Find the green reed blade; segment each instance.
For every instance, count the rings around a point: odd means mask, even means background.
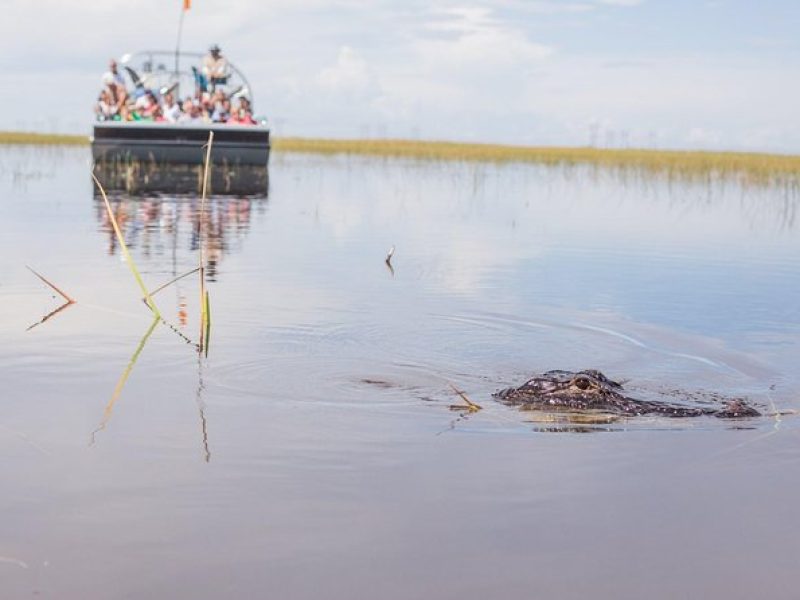
[[[106,207],[108,215],[120,246],[122,253],[144,296],[147,300],[147,304],[153,313],[160,318],[160,312],[155,304],[142,279],[125,242],[104,189],[97,177],[92,173],[92,177],[100,191]]]
[[[205,297],[204,308],[205,328],[204,349],[203,347],[206,358],[208,355],[208,351],[210,340],[211,319],[210,304],[210,300],[208,291],[206,291]]]
[[[209,136],[206,148],[206,153],[204,165],[202,188],[201,203],[198,221],[199,272],[200,282],[200,292],[199,296],[200,300],[200,350],[202,351],[205,346],[205,334],[207,318],[206,312],[207,306],[206,302],[205,277],[204,231],[205,219],[205,207],[210,166],[211,149],[213,144],[214,132],[209,130]]]

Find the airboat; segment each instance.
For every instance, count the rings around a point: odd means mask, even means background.
[[[201,177],[209,135],[213,130],[213,142],[211,148],[211,183],[214,190],[235,193],[257,189],[266,190],[268,178],[267,169],[270,151],[270,130],[265,119],[254,113],[256,123],[247,125],[215,122],[186,122],[98,120],[94,124],[91,145],[96,174],[111,188],[147,190],[164,186],[192,192]],[[160,97],[169,92],[177,99],[195,95],[204,54],[194,52],[145,51],[124,55],[117,61],[134,95],[150,91]],[[228,60],[228,75],[220,84],[229,98],[248,97],[251,107],[255,106],[252,88],[241,70]]]

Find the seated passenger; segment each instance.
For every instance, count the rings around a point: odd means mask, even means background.
[[[198,122],[200,119],[200,107],[195,103],[191,97],[187,97],[184,101],[182,107],[183,111],[178,120],[180,123],[187,123]]]
[[[172,92],[167,92],[163,98],[162,110],[163,116],[163,120],[167,122],[173,123],[177,123],[182,113],[179,105],[175,101]]]
[[[257,123],[253,118],[249,100],[246,96],[241,96],[239,99],[239,105],[233,112],[228,122],[238,124],[256,125]]]
[[[147,90],[140,100],[137,100],[138,113],[141,119],[146,120],[155,120],[161,113],[160,107],[155,95],[152,90]]]
[[[109,88],[104,88],[100,93],[94,110],[96,115],[97,120],[101,121],[120,120],[118,108],[114,102],[108,89]]]
[[[216,104],[214,110],[212,114],[212,122],[224,123],[228,122],[231,116],[231,103],[227,98],[223,98],[220,103]]]
[[[217,86],[226,84],[229,76],[229,69],[227,59],[221,54],[221,50],[219,46],[215,44],[209,49],[209,54],[204,57],[202,67],[202,71],[209,85],[209,90],[214,91]]]

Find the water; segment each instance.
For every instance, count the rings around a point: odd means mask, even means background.
[[[794,598],[800,546],[794,527],[799,498],[800,418],[790,414],[734,423],[711,418],[675,420],[647,418],[577,428],[543,421],[492,401],[490,393],[548,369],[598,368],[642,394],[678,389],[747,396],[767,413],[799,411],[797,358],[800,347],[800,246],[796,196],[788,189],[742,187],[731,181],[688,183],[581,169],[402,162],[276,154],[269,198],[214,197],[207,226],[212,329],[209,356],[203,360],[175,331],[152,322],[90,185],[88,150],[0,149],[0,307],[0,489],[0,597],[69,598],[508,598],[663,597]],[[151,289],[197,266],[196,198],[166,196],[135,198],[117,193],[111,196],[135,260]],[[194,274],[155,296],[166,319],[188,339],[198,340],[198,285]],[[24,266],[29,265],[79,301],[27,331],[62,302]],[[485,408],[472,416],[448,408],[459,400],[451,383]],[[132,368],[117,398],[113,394],[129,364]],[[383,261],[393,245],[392,272]]]

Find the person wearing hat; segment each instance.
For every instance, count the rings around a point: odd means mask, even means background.
[[[229,76],[229,70],[227,60],[221,53],[220,47],[214,43],[209,50],[209,54],[204,57],[203,61],[202,70],[209,86],[209,91],[213,92],[217,85],[222,85],[226,84]]]

